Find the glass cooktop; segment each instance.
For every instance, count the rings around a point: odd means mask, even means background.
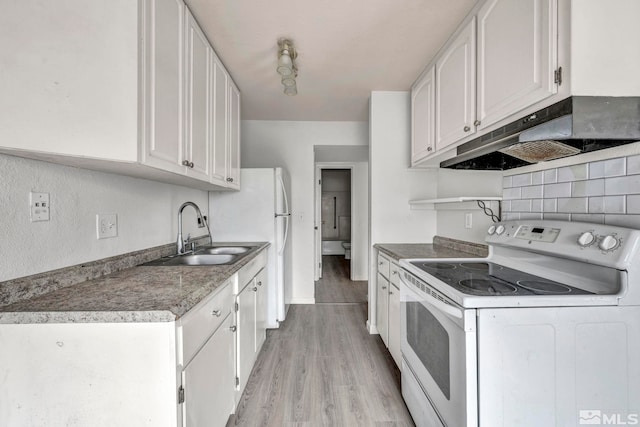
[[[561,295],[586,295],[592,293],[580,289],[503,266],[499,264],[488,262],[469,262],[451,263],[414,261],[410,263],[465,294],[481,296]]]

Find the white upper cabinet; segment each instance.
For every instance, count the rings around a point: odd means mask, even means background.
[[[190,12],[187,9],[186,14],[186,104],[186,129],[185,154],[181,164],[185,166],[187,175],[197,177],[205,181],[209,180],[211,164],[210,150],[212,145],[211,118],[210,110],[211,106],[210,86],[211,82],[210,58],[213,52],[205,36]]]
[[[240,139],[229,131],[232,116],[228,92],[233,82],[219,62],[219,70],[225,77],[216,77],[213,49],[182,0],[115,0],[107,2],[67,1],[63,4],[25,0],[9,3],[0,16],[0,25],[12,38],[0,38],[0,49],[3,59],[0,89],[0,152],[30,158],[144,178],[207,190],[238,189],[238,182],[229,183],[229,138]],[[218,101],[223,104],[224,126],[215,127],[215,81],[222,81],[224,92]],[[216,149],[224,152],[224,179],[214,180],[218,164],[214,163]],[[239,94],[235,88],[237,111],[233,116],[239,124]]]
[[[147,0],[145,11],[145,37],[156,42],[147,46],[145,61],[145,92],[148,96],[144,97],[145,107],[145,136],[141,161],[147,165],[178,173],[184,173],[185,167],[181,164],[184,157],[184,117],[183,113],[184,95],[183,78],[184,66],[184,21],[185,5],[179,0]]]
[[[240,188],[240,129],[241,125],[240,118],[241,105],[240,104],[240,93],[237,87],[232,82],[230,86],[230,109],[229,140],[228,175],[227,180],[229,188]]]
[[[557,86],[554,81],[554,72],[557,66],[557,6],[555,0],[488,0],[477,13],[478,36],[477,75],[478,86],[477,117],[479,129],[483,129],[512,114],[551,96],[557,92]]]
[[[225,185],[227,176],[228,139],[229,117],[229,77],[217,56],[213,55],[212,60],[212,78],[213,82],[212,87],[213,92],[212,101],[213,107],[212,116],[212,123],[214,139],[215,142],[212,153],[212,162],[211,179],[213,183]]]
[[[475,68],[475,53],[476,49],[475,36],[475,17],[467,24],[436,61],[435,69],[436,89],[436,138],[435,143],[436,149],[440,150],[457,141],[475,132],[474,122],[475,118],[476,83]]]
[[[413,86],[411,92],[411,108],[412,156],[411,161],[413,165],[432,153],[434,149],[435,131],[435,67],[430,67],[416,82]]]

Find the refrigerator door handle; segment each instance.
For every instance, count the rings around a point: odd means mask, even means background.
[[[286,191],[286,190],[282,176],[278,175],[278,180],[280,184],[283,196],[284,197],[285,209],[284,213],[287,214],[289,213],[289,209],[288,198]]]
[[[281,248],[277,251],[279,255],[283,253],[286,245],[288,236],[289,220],[290,214],[285,214],[287,215],[280,215],[284,218],[285,222],[285,227],[284,236]]]

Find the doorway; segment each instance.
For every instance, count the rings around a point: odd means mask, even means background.
[[[352,169],[335,167],[319,167],[317,173],[319,177],[316,197],[317,233],[317,253],[318,265],[317,280],[315,284],[315,303],[361,303],[367,301],[367,281],[353,281],[351,268],[353,259],[351,246],[352,240],[352,190],[353,186]]]

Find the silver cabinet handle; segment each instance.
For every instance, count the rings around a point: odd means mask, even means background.
[[[464,132],[469,132],[471,128],[468,126],[466,126],[463,128]]]
[[[252,290],[255,292],[257,292],[258,288],[256,287],[255,286]]]
[[[382,287],[380,288],[384,290],[388,288],[386,286],[382,286]]]
[[[383,265],[385,263],[381,261],[382,262],[377,263],[380,265]]]
[[[475,120],[474,123],[475,126],[479,126],[481,123],[481,121],[479,120]]]
[[[257,284],[258,286],[262,286],[262,281],[258,281]]]
[[[190,163],[189,160],[183,160],[182,165],[185,166],[189,167]]]
[[[189,166],[190,168],[194,168],[194,162],[190,162]]]
[[[234,325],[230,327],[230,331],[232,332],[236,332],[237,331],[237,327]]]
[[[398,273],[398,271],[397,270],[393,270],[392,273],[393,275],[397,275]]]
[[[390,290],[389,293],[389,295],[393,295],[393,291]]]
[[[213,316],[220,317],[222,312],[218,309],[219,310],[213,310],[212,313]]]
[[[234,181],[233,178],[229,177],[225,180],[228,182],[233,182]]]
[[[432,147],[427,147],[427,151],[432,151]]]

